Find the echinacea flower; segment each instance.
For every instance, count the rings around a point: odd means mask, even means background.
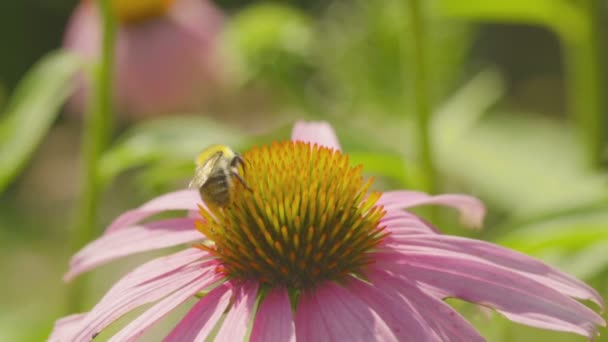
[[[512,321],[540,328],[577,333],[592,339],[605,322],[599,315],[575,299],[591,300],[603,308],[603,301],[597,292],[580,281],[526,255],[483,241],[440,234],[435,228],[405,209],[424,204],[438,204],[458,209],[465,221],[472,225],[480,225],[486,209],[476,198],[453,194],[433,196],[413,191],[393,191],[381,193],[370,191],[371,180],[363,180],[361,166],[353,167],[341,149],[331,127],[324,123],[297,123],[291,140],[251,149],[243,154],[246,166],[243,178],[252,191],[235,182],[229,206],[211,212],[202,204],[196,191],[185,190],[164,195],[118,217],[101,237],[82,249],[72,259],[67,280],[104,263],[133,253],[190,243],[184,250],[146,263],[120,279],[89,312],[66,317],[58,321],[51,336],[50,341],[87,341],[125,314],[145,304],[155,303],[112,337],[111,341],[133,341],[166,315],[189,299],[199,295],[198,301],[166,337],[164,341],[205,341],[210,337],[219,341],[484,341],[483,337],[443,299],[453,297],[492,308]],[[166,210],[186,210],[191,212],[185,217],[142,223],[144,219]]]
[[[117,110],[124,114],[134,116],[143,116],[200,110],[208,100],[218,93],[222,77],[219,72],[219,58],[216,47],[219,34],[223,26],[224,16],[211,0],[112,0],[111,5],[119,23],[116,35],[115,58],[115,99]],[[68,25],[64,44],[65,48],[93,61],[99,56],[101,43],[101,32],[99,12],[93,0],[82,0],[76,9]],[[86,107],[90,90],[90,81],[82,75],[78,78],[80,88],[70,102],[71,110],[82,114]]]

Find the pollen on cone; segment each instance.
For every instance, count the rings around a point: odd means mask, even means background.
[[[308,288],[327,280],[339,281],[347,275],[361,275],[363,266],[371,262],[369,254],[386,236],[383,228],[378,229],[378,223],[384,214],[383,208],[374,206],[379,197],[377,193],[368,193],[372,180],[365,181],[361,173],[361,166],[351,167],[348,158],[339,151],[309,143],[289,141],[251,149],[243,155],[246,164],[243,178],[252,191],[246,190],[239,182],[235,182],[230,204],[220,210],[214,210],[213,215],[201,208],[202,221],[197,224],[197,229],[205,234],[213,243],[212,252],[222,261],[225,272],[230,277],[241,279],[261,280],[271,286],[287,286],[291,288]]]

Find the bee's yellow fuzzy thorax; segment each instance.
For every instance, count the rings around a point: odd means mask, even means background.
[[[174,0],[111,0],[111,4],[114,11],[122,23],[130,23],[137,22],[161,16],[166,14]]]
[[[196,165],[201,165],[211,157],[218,152],[221,152],[226,158],[230,159],[237,154],[229,147],[224,145],[211,145],[203,151],[196,157],[195,162]]]
[[[364,268],[371,260],[370,254],[386,235],[384,228],[379,226],[379,221],[384,214],[383,208],[375,205],[380,193],[367,193],[372,181],[365,182],[361,173],[362,168],[350,166],[348,157],[339,151],[306,143],[289,141],[256,148],[244,153],[245,166],[244,179],[252,191],[245,190],[241,184],[236,184],[230,204],[211,214],[201,207],[201,214],[204,220],[197,222],[197,228],[210,239],[213,243],[199,246],[215,255],[221,262],[221,269],[228,277],[256,280],[271,286],[281,285],[296,289],[305,289],[327,280],[341,281],[350,275],[361,275]]]

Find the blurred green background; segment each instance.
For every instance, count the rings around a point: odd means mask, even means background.
[[[378,189],[429,188],[416,125],[420,98],[416,81],[421,69],[427,73],[432,158],[438,171],[436,192],[461,192],[478,196],[490,207],[483,231],[473,232],[460,228],[452,213],[440,211],[433,219],[447,233],[472,236],[526,252],[583,279],[608,298],[608,185],[605,173],[608,102],[608,2],[597,0],[551,0],[491,2],[476,0],[433,0],[424,2],[420,10],[424,31],[419,32],[407,0],[265,1],[226,0],[213,3],[223,20],[220,30],[212,32],[215,45],[207,51],[220,61],[203,101],[195,107],[145,115],[116,106],[109,141],[99,160],[100,197],[95,236],[118,214],[164,192],[184,187],[192,173],[192,156],[209,143],[227,143],[239,150],[277,139],[288,139],[291,126],[296,119],[327,120],[336,128],[344,150],[376,180]],[[82,202],[81,139],[85,115],[63,105],[75,90],[75,75],[89,64],[61,49],[67,24],[78,1],[1,1],[0,6],[0,216],[0,268],[4,276],[0,286],[0,341],[40,341],[46,338],[55,319],[65,314],[67,287],[60,281],[74,248],[75,225]],[[470,305],[452,301],[491,341],[583,341],[581,337],[523,327]],[[146,259],[146,255],[103,267],[92,273],[93,290],[85,306],[92,306],[109,285],[133,265]],[[421,61],[413,42],[419,38],[425,51]],[[603,328],[599,341],[608,341],[608,332]],[[167,60],[168,71],[176,61]]]

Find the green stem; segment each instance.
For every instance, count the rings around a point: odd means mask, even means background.
[[[112,83],[114,48],[115,23],[109,0],[96,0],[102,19],[102,30],[103,34],[100,60],[95,70],[92,101],[89,106],[82,138],[82,149],[83,165],[81,193],[78,212],[77,229],[74,233],[72,248],[78,249],[94,238],[98,203],[101,190],[101,184],[98,172],[99,159],[110,137],[110,133],[112,106]],[[87,283],[86,278],[81,276],[72,286],[69,293],[68,305],[71,312],[83,312],[83,301],[86,295]]]
[[[605,44],[602,40],[602,31],[606,31],[602,24],[602,18],[605,14],[601,0],[586,0],[584,4],[583,11],[587,24],[584,30],[578,35],[568,35],[568,32],[563,32],[562,37],[564,45],[564,53],[566,61],[566,69],[568,81],[569,107],[573,117],[579,122],[579,130],[584,142],[587,153],[588,164],[593,167],[599,167],[602,162],[606,125],[604,116],[606,107],[602,93],[605,89],[603,77],[605,77],[602,61],[602,55]]]
[[[430,99],[428,85],[428,78],[426,36],[424,21],[421,5],[422,1],[418,0],[406,0],[409,6],[408,13],[411,24],[411,38],[414,62],[411,71],[414,75],[414,92],[416,104],[416,123],[417,127],[419,155],[424,176],[422,186],[425,191],[433,194],[436,190],[436,171],[433,160],[430,126],[431,116]]]

